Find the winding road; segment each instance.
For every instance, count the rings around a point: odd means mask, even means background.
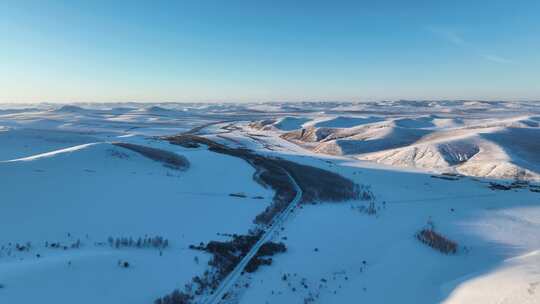
[[[300,204],[303,193],[300,187],[291,175],[287,173],[296,190],[296,195],[286,209],[274,218],[259,240],[250,250],[231,272],[227,276],[213,294],[201,302],[204,304],[217,304],[224,299],[228,292],[233,286],[234,284],[242,274],[246,266],[249,262],[256,254],[262,245],[272,239],[272,234],[282,227],[283,224],[296,207]]]

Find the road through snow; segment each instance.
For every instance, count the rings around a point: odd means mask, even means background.
[[[268,241],[270,241],[273,233],[279,229],[293,211],[300,203],[303,193],[300,187],[291,175],[287,173],[296,190],[296,194],[294,198],[286,209],[273,219],[269,226],[258,241],[231,272],[223,281],[215,292],[203,301],[204,304],[218,304],[223,299],[242,273],[249,262],[256,254],[262,245]]]

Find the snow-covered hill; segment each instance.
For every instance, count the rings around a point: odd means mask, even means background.
[[[429,303],[459,304],[464,303],[540,303],[539,275],[540,224],[540,152],[540,108],[534,103],[467,101],[384,101],[371,103],[172,104],[104,104],[0,106],[0,274],[0,303],[151,303],[188,284],[195,291],[197,279],[214,270],[208,262],[215,258],[210,252],[193,248],[257,232],[267,226],[253,223],[256,216],[271,209],[276,189],[261,187],[261,176],[272,172],[272,166],[256,167],[267,160],[288,161],[330,171],[374,196],[346,201],[308,200],[288,211],[283,221],[266,235],[274,242],[286,245],[286,251],[272,257],[254,272],[246,272],[224,290],[224,300],[213,300],[206,288],[189,303]],[[418,240],[420,230],[432,230],[456,246],[456,252],[443,253]],[[325,175],[313,168],[290,175],[295,180],[303,174],[319,185],[316,191],[325,191]],[[169,143],[164,135],[183,133],[188,142]],[[249,148],[251,158],[241,158]],[[229,152],[219,145],[235,148]],[[200,143],[188,141],[199,137]]]
[[[458,172],[466,175],[495,178],[524,178],[532,180],[540,180],[540,169],[537,157],[539,146],[535,143],[540,142],[537,116],[531,115],[521,115],[499,118],[486,117],[478,118],[476,113],[472,115],[449,116],[435,115],[412,117],[408,114],[403,118],[392,116],[382,121],[371,118],[355,117],[343,117],[327,118],[306,124],[304,128],[282,133],[281,137],[317,153],[348,156],[393,166],[423,169],[433,172]]]
[[[251,227],[253,217],[264,209],[272,194],[252,181],[253,168],[241,160],[205,151],[181,151],[176,147],[166,148],[187,157],[191,164],[190,170],[183,172],[168,168],[135,152],[103,142],[78,146],[0,163],[0,177],[2,192],[0,221],[6,229],[0,236],[0,299],[2,303],[31,303],[37,301],[64,303],[149,303],[204,271],[207,257],[186,249],[188,245],[215,239],[217,233],[244,233]],[[147,248],[111,248],[108,243],[108,237],[130,237],[136,240],[145,237],[161,236],[168,240],[169,246],[163,249]],[[237,191],[267,199],[238,199],[228,195]],[[118,267],[118,261],[128,261],[129,268]],[[28,246],[28,250],[18,250],[15,245]],[[62,248],[51,248],[52,243],[60,243]]]

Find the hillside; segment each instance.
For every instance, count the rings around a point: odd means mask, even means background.
[[[216,233],[243,233],[250,228],[252,219],[266,207],[265,201],[256,199],[238,199],[228,195],[233,192],[244,192],[253,196],[270,197],[270,193],[251,180],[253,169],[240,160],[204,151],[188,152],[178,151],[192,163],[188,171],[182,172],[162,165],[135,152],[105,143],[98,143],[8,162],[0,163],[0,178],[3,190],[0,220],[10,231],[0,235],[0,282],[2,286],[0,298],[12,303],[31,303],[37,300],[67,303],[75,299],[80,303],[150,303],[156,298],[169,292],[183,282],[189,281],[191,277],[204,271],[206,257],[186,249],[188,245],[216,238]],[[159,236],[168,240],[169,246],[163,249],[145,248],[111,248],[107,243],[109,237],[145,238]],[[67,250],[52,248],[54,242],[69,246]],[[130,265],[128,270],[118,266],[118,261],[127,261]],[[25,245],[30,244],[29,250],[16,250],[15,244]],[[78,242],[77,248],[71,247]]]
[[[0,222],[5,229],[0,233],[0,303],[146,303],[150,304],[355,303],[540,303],[538,253],[540,249],[539,112],[534,105],[464,101],[403,101],[370,103],[228,104],[178,104],[156,105],[120,104],[85,104],[63,107],[46,105],[0,112]]]
[[[310,125],[298,130],[284,132],[281,137],[317,153],[354,157],[358,159],[399,167],[423,169],[433,172],[456,172],[471,176],[495,178],[525,178],[529,180],[540,180],[540,169],[536,155],[539,148],[536,144],[539,133],[537,117],[520,115],[502,119],[482,118],[468,118],[465,114],[461,117],[443,118],[440,114],[413,118],[388,118],[384,121],[365,122],[367,118],[339,117]],[[333,123],[324,124],[325,121],[331,122],[339,121],[356,122],[353,124],[342,124],[338,127]]]

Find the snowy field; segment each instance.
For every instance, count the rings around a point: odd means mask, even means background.
[[[241,277],[225,303],[540,303],[540,107],[533,103],[453,101],[441,102],[401,101],[372,103],[254,104],[105,104],[0,106],[0,286],[0,303],[150,303],[208,270],[209,253],[189,249],[190,245],[226,239],[222,234],[245,234],[256,226],[253,219],[271,204],[274,191],[254,181],[255,169],[242,159],[209,151],[205,146],[187,148],[156,138],[188,131],[230,147],[251,149],[262,155],[277,157],[335,172],[359,184],[369,185],[375,197],[369,213],[365,201],[305,204],[296,209],[272,239],[286,244],[287,252],[273,256],[273,263]],[[118,142],[134,144],[185,157],[190,165],[181,170],[130,149],[118,146]],[[416,234],[428,226],[458,245],[455,254],[444,254],[418,241]],[[194,303],[204,303],[204,295]]]

